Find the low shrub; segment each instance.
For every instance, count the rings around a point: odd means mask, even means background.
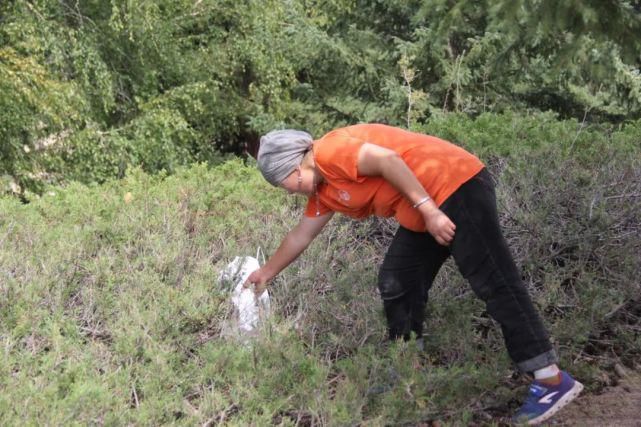
[[[528,113],[507,111],[501,114],[491,113],[483,113],[473,119],[464,114],[447,114],[435,115],[424,125],[417,126],[417,131],[438,136],[466,147],[473,152],[483,157],[496,157],[517,156],[549,147],[557,147],[562,148],[555,155],[570,156],[583,162],[590,163],[600,157],[601,152],[614,149],[618,152],[637,155],[641,146],[641,120],[618,125],[582,122],[572,119],[559,120],[557,114],[550,112],[534,112]]]
[[[87,423],[128,424],[367,424],[383,425],[438,420],[459,424],[496,422],[514,409],[528,381],[515,373],[504,350],[500,332],[451,263],[446,263],[430,295],[425,353],[419,352],[413,344],[387,343],[384,318],[375,285],[377,266],[396,227],[389,220],[374,219],[360,222],[335,217],[306,253],[273,282],[273,316],[250,345],[225,336],[224,328],[231,311],[228,294],[216,285],[217,272],[237,254],[254,255],[258,246],[272,254],[285,234],[296,222],[306,200],[271,188],[251,165],[235,159],[213,168],[203,164],[151,176],[140,169],[128,169],[125,178],[98,186],[73,183],[65,187],[51,187],[25,205],[10,197],[0,198],[0,337],[4,363],[0,365],[0,421],[3,425]],[[604,384],[615,362],[635,368],[641,354],[640,250],[641,174],[639,150],[630,155],[635,133],[625,129],[599,150],[599,156],[578,158],[571,142],[542,145],[503,156],[480,150],[497,183],[498,204],[505,233],[526,283],[553,336],[564,365],[594,390]]]

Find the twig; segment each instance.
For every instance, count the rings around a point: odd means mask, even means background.
[[[625,193],[621,194],[612,196],[608,196],[604,197],[604,200],[612,200],[630,197],[635,197],[633,198],[640,197],[641,197],[641,193],[628,193],[626,194]]]
[[[139,406],[139,399],[136,390],[135,385],[132,385],[132,392],[134,399],[136,408],[140,407]]]
[[[627,302],[627,301],[618,305],[604,316],[605,319],[609,319],[613,316],[621,309],[626,306]]]
[[[576,141],[577,141],[578,137],[584,128],[585,122],[588,114],[591,109],[592,108],[586,108],[584,112],[584,115],[578,131],[575,136],[575,137],[569,147],[568,152],[572,152]]]
[[[456,73],[456,96],[455,101],[456,109],[457,113],[459,111],[460,101],[460,68],[462,64],[463,58],[466,52],[467,51],[463,50],[462,54],[458,56],[457,60]]]
[[[43,15],[36,9],[35,8],[30,2],[26,2],[27,7],[42,20],[44,21],[45,19]]]
[[[221,424],[224,422],[228,415],[232,414],[234,411],[238,409],[238,406],[234,403],[233,403],[219,413],[220,414],[216,417],[211,418],[204,423],[202,427],[208,427],[212,426],[214,422],[218,422],[216,423]]]

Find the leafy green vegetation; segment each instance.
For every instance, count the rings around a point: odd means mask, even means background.
[[[375,285],[376,268],[395,228],[391,221],[335,219],[307,252],[273,284],[273,319],[249,342],[234,335],[229,295],[214,283],[218,270],[238,254],[254,254],[258,245],[270,254],[300,214],[305,200],[288,197],[264,183],[245,154],[255,152],[258,135],[277,127],[297,127],[318,136],[337,126],[375,120],[447,138],[480,155],[496,178],[503,226],[524,278],[551,331],[564,365],[594,391],[607,383],[615,363],[637,369],[641,351],[640,321],[641,145],[641,7],[638,1],[468,0],[395,1],[325,0],[155,0],[17,0],[0,2],[0,344],[0,424],[79,424],[386,425],[438,420],[455,424],[492,424],[513,411],[527,381],[512,370],[497,329],[451,264],[447,264],[432,292],[425,353],[411,344],[386,343],[384,319]]]
[[[641,15],[638,1],[592,1],[560,3],[552,0],[486,1],[452,0],[369,2],[354,0],[237,1],[137,0],[83,1],[23,0],[3,2],[0,6],[0,156],[1,192],[40,192],[48,183],[101,182],[124,175],[129,167],[141,167],[150,173],[170,172],[194,162],[218,163],[222,153],[255,152],[257,136],[278,126],[300,127],[317,136],[339,125],[375,121],[406,126],[428,126],[433,118],[451,111],[475,116],[489,112],[549,110],[562,117],[589,123],[618,123],[639,119],[641,112],[640,39]]]
[[[376,270],[395,225],[382,219],[356,222],[337,216],[302,257],[276,280],[272,289],[273,318],[250,343],[232,334],[232,308],[227,291],[216,285],[217,272],[237,254],[254,254],[258,245],[270,254],[301,213],[305,201],[270,187],[251,164],[233,159],[214,167],[204,164],[176,168],[174,173],[149,174],[139,168],[127,170],[124,178],[97,185],[46,186],[41,196],[31,195],[29,205],[9,196],[0,199],[0,335],[3,362],[0,366],[0,424],[153,424],[308,425],[313,423],[386,425],[438,420],[454,424],[497,423],[515,409],[528,381],[514,372],[502,344],[500,332],[451,263],[445,265],[431,294],[425,353],[410,345],[386,343],[385,322],[375,284]],[[528,116],[511,113],[503,115],[483,114],[474,121],[462,115],[445,115],[426,122],[424,130],[443,134],[481,154],[497,181],[502,224],[525,280],[552,333],[564,366],[595,391],[607,383],[615,362],[634,368],[641,355],[639,282],[641,213],[641,153],[638,123],[618,128],[584,127],[576,121],[559,121],[551,114]]]

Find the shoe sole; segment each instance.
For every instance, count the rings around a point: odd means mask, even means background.
[[[537,425],[547,420],[553,416],[561,409],[573,400],[580,394],[584,387],[581,383],[575,380],[574,386],[550,408],[547,412],[543,414],[538,417],[528,421],[527,425]]]

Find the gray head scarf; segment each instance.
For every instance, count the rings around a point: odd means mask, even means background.
[[[311,147],[313,140],[312,136],[306,132],[295,130],[274,130],[261,137],[259,150],[257,158],[258,166],[265,179],[274,186],[278,186],[288,175],[292,173],[301,162],[305,154]]]

